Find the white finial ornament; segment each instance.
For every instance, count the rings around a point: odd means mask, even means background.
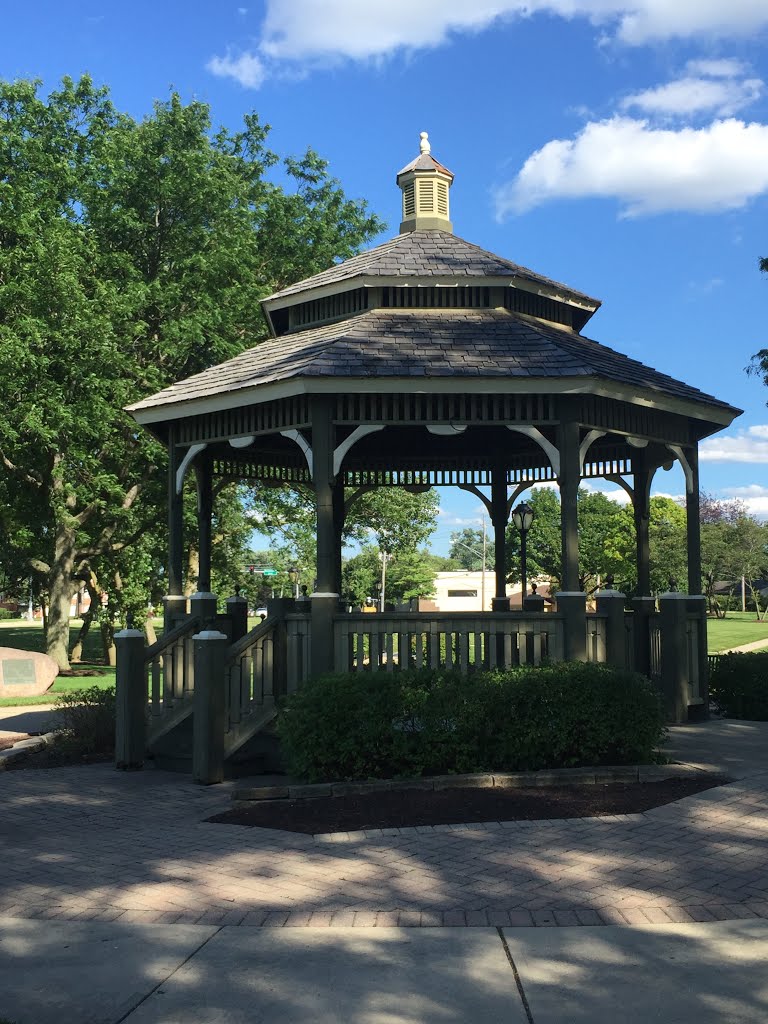
[[[420,150],[421,154],[430,154],[431,150],[430,144],[428,140],[428,133],[424,131],[420,133]]]

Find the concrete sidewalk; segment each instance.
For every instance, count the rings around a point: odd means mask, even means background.
[[[768,922],[743,921],[704,925],[545,929],[244,929],[183,925],[60,924],[5,919],[0,919],[0,1013],[15,1024],[337,1024],[616,1024],[647,1024],[654,1021],[705,1024],[757,1024],[768,1019]]]
[[[391,1024],[509,1021],[513,1024],[578,1024],[582,1022],[756,1024],[768,1018],[768,723],[720,721],[670,729],[669,751],[678,761],[728,772],[737,782],[641,814],[598,818],[395,829],[318,836],[210,823],[207,818],[228,806],[232,785],[196,787],[186,776],[154,771],[121,774],[108,765],[0,773],[0,1016],[18,1024],[239,1024],[244,1021]]]

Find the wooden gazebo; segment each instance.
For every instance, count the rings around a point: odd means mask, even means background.
[[[474,491],[487,505],[494,530],[496,588],[492,614],[473,617],[467,636],[497,636],[498,642],[441,643],[455,661],[513,662],[538,652],[583,658],[590,656],[584,596],[579,589],[577,492],[581,479],[603,477],[621,485],[631,495],[637,534],[638,599],[632,640],[603,638],[603,660],[624,660],[652,674],[655,643],[647,625],[656,608],[650,592],[648,524],[650,487],[656,470],[677,460],[685,472],[687,503],[688,597],[701,594],[698,441],[729,425],[740,410],[588,338],[580,333],[601,304],[595,299],[484,250],[452,234],[448,198],[454,176],[431,155],[426,133],[422,133],[420,155],[396,176],[402,192],[402,225],[396,238],[268,297],[262,304],[272,338],[238,356],[131,406],[133,417],[167,443],[169,454],[169,624],[183,612],[181,494],[186,471],[195,470],[199,496],[200,595],[195,606],[203,616],[216,610],[210,591],[211,499],[215,477],[312,487],[317,503],[317,581],[306,620],[303,675],[378,661],[393,670],[403,661],[404,640],[421,630],[416,613],[391,624],[380,619],[364,644],[361,629],[340,611],[341,542],[346,500],[368,487],[458,486]],[[562,584],[551,626],[561,620],[561,637],[531,645],[516,626],[505,595],[505,529],[513,501],[535,481],[557,481],[561,495]],[[699,605],[678,597],[680,608],[700,621],[695,648],[705,652],[705,626]],[[670,717],[683,717],[681,697]]]

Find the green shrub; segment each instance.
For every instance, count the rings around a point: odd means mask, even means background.
[[[326,676],[311,681],[289,699],[277,725],[291,771],[311,781],[479,771],[512,771],[589,765],[649,762],[665,732],[657,690],[645,677],[603,666],[562,662],[552,666],[464,676],[446,671],[365,672]]]
[[[4,621],[9,620],[18,619],[19,617],[18,613],[6,608],[0,608],[0,621]],[[2,1024],[2,1020],[0,1020],[0,1024]]]
[[[64,732],[64,740],[71,752],[87,757],[95,755],[106,755],[114,752],[116,719],[115,706],[115,687],[104,688],[92,687],[87,689],[69,691],[60,697],[56,705],[60,726]]]
[[[745,719],[755,721],[768,721],[768,653],[733,653],[719,656],[710,680],[710,696],[718,705],[723,715],[729,718]]]

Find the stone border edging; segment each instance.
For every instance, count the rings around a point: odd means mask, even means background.
[[[21,760],[28,755],[39,751],[52,744],[60,732],[52,731],[38,736],[31,736],[26,739],[18,741],[12,746],[0,752],[0,772],[6,770],[8,764]]]
[[[586,768],[545,770],[534,772],[463,774],[363,782],[329,783],[239,788],[232,791],[231,800],[241,802],[339,797],[416,789],[431,791],[458,788],[518,788],[587,785],[608,782],[655,782],[675,778],[711,775],[721,777],[722,773],[709,771],[686,764],[611,766]]]

